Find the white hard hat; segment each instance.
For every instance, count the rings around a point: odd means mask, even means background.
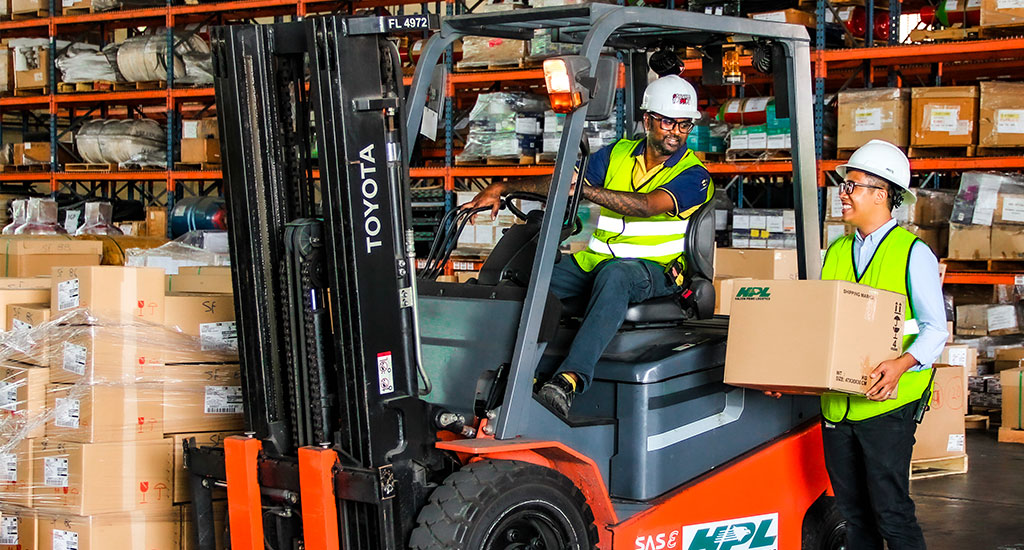
[[[676,75],[668,75],[651,82],[644,91],[641,107],[642,110],[651,111],[663,116],[676,119],[685,118],[695,119],[701,117],[697,107],[697,94],[695,88],[684,79]]]
[[[861,171],[878,177],[903,189],[903,203],[908,205],[916,202],[916,196],[909,191],[911,177],[909,160],[905,153],[892,143],[882,140],[874,139],[863,145],[854,152],[846,163],[838,166],[835,171],[844,179],[848,170],[852,169]]]

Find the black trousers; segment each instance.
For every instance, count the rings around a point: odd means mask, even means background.
[[[926,545],[915,515],[915,506],[909,495],[909,473],[916,423],[913,418],[917,405],[916,401],[888,414],[859,422],[841,422],[836,425],[823,420],[823,440],[825,463],[834,490],[839,511],[847,521],[847,550],[883,550],[883,540],[890,550],[925,550]]]

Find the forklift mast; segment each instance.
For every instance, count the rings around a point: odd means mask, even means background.
[[[415,264],[409,202],[402,191],[408,184],[407,159],[401,154],[404,130],[401,67],[397,47],[381,33],[395,29],[426,29],[433,18],[416,16],[369,18],[320,17],[292,23],[218,27],[213,33],[215,84],[224,157],[234,291],[243,378],[247,438],[226,442],[224,450],[187,448],[196,498],[200,550],[212,550],[213,535],[201,516],[211,512],[203,479],[227,479],[229,498],[241,494],[254,506],[244,510],[230,502],[229,515],[233,541],[243,529],[257,548],[291,549],[302,536],[294,504],[316,513],[334,509],[335,487],[343,487],[346,499],[333,517],[328,512],[321,525],[325,539],[341,537],[342,549],[401,548],[425,499],[422,469],[438,470],[431,407],[419,398],[415,302]],[[333,486],[315,503],[300,466],[303,459],[326,465]],[[257,462],[259,481],[233,481],[233,469],[248,471]],[[311,123],[316,125],[318,172],[311,163]]]

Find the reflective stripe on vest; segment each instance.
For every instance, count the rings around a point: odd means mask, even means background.
[[[586,249],[575,254],[574,259],[583,270],[589,272],[602,262],[612,258],[646,259],[666,265],[681,256],[685,250],[686,220],[668,213],[646,218],[641,218],[622,215],[602,207],[601,214],[594,232]],[[644,140],[620,140],[613,146],[603,187],[615,191],[649,193],[668,183],[684,171],[695,166],[704,166],[690,150],[672,167],[662,166],[648,178],[640,189],[634,189],[633,184],[634,151]],[[709,181],[706,200],[712,199],[714,192],[714,186]]]
[[[822,280],[844,280],[867,285],[877,289],[900,293],[906,297],[907,306],[904,310],[903,352],[908,349],[919,331],[912,307],[908,282],[908,266],[911,249],[918,237],[896,225],[883,239],[860,278],[856,276],[853,254],[855,235],[847,235],[837,240],[828,249],[822,270]],[[826,393],[821,398],[822,414],[827,421],[835,423],[845,420],[860,421],[879,416],[921,399],[931,380],[931,372],[927,370],[909,371],[900,376],[896,398],[883,401],[872,401],[865,397],[834,393]]]

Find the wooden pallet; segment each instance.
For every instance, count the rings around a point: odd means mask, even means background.
[[[978,146],[976,152],[977,156],[1024,156],[1024,147],[986,147]]]
[[[957,41],[978,38],[979,34],[979,27],[962,28],[963,27],[950,27],[952,28],[934,29],[918,29],[912,30],[909,34],[910,41],[915,43],[936,42]]]
[[[965,271],[982,272],[1015,273],[1024,272],[1024,260],[986,259],[962,259],[944,258],[940,261],[947,266],[947,270],[959,272]]]
[[[174,164],[175,170],[184,171],[215,171],[222,170],[222,163],[186,163],[178,162]]]
[[[99,80],[101,81],[76,82],[72,83],[62,82],[58,84],[58,93],[78,93],[95,92],[112,91],[115,82]]]
[[[964,420],[965,422],[965,430],[978,430],[987,431],[990,424],[989,416],[986,414],[970,414],[965,416]]]
[[[455,69],[458,72],[474,72],[503,71],[530,68],[540,66],[539,64],[522,59],[484,64],[480,62],[468,61],[470,62],[462,61],[456,64]]]
[[[725,153],[726,162],[749,162],[772,161],[792,161],[790,150],[767,150],[763,151],[755,150],[730,150]]]
[[[73,6],[69,7],[63,7],[62,11],[62,15],[83,15],[90,14],[95,12],[92,6],[78,7]]]
[[[978,27],[978,37],[984,39],[992,39],[1013,37],[1020,36],[1024,36],[1024,25],[1016,24],[1011,25],[991,26]]]
[[[977,146],[971,145],[972,146],[950,147],[917,147],[911,146],[908,150],[908,157],[913,158],[949,158],[972,157],[976,156],[977,151]]]
[[[521,155],[517,163],[514,158],[496,158],[498,159],[488,158],[486,162],[486,166],[513,166],[534,165],[536,160],[535,155]]]
[[[932,459],[921,459],[912,461],[911,465],[910,480],[916,480],[925,479],[966,473],[968,470],[968,456],[965,454],[955,457]]]
[[[14,97],[23,97],[47,95],[49,92],[49,86],[41,86],[39,87],[30,87],[14,88]]]
[[[49,164],[32,164],[28,165],[3,165],[4,172],[44,172],[49,171]]]
[[[117,82],[113,83],[113,89],[115,92],[120,91],[136,91],[155,90],[166,89],[166,81],[162,80],[155,80],[153,81],[131,82]]]
[[[1013,443],[1024,444],[1024,430],[1013,429],[1006,427],[1000,427],[998,434],[998,441],[1005,443]]]
[[[17,13],[11,13],[11,20],[22,20],[42,18],[49,18],[49,13],[48,9],[42,9],[33,11]]]
[[[67,172],[113,172],[118,170],[118,163],[66,163],[63,168]]]

